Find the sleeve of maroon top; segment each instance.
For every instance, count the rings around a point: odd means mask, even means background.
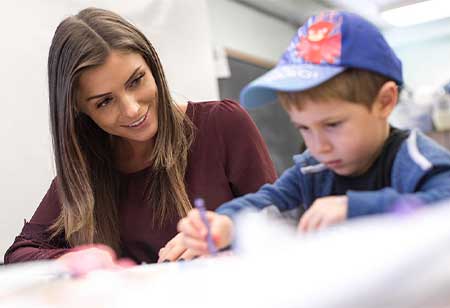
[[[249,115],[238,103],[226,99],[222,103],[217,105],[218,111],[214,113],[217,132],[225,150],[222,154],[226,172],[235,197],[257,191],[263,184],[272,183],[277,179],[275,168],[269,154],[268,149],[257,127]]]
[[[54,179],[50,187],[30,221],[25,223],[19,236],[16,237],[12,246],[5,252],[4,263],[12,263],[36,260],[49,259],[56,258],[69,251],[69,245],[64,239],[64,235],[58,236],[50,240],[50,233],[47,228],[53,223],[60,213],[61,207],[56,186],[56,180]]]

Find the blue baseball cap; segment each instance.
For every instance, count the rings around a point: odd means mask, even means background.
[[[345,12],[326,12],[309,18],[305,24],[300,27],[276,66],[268,72],[250,83],[241,91],[240,102],[247,108],[254,108],[275,101],[277,91],[294,92],[306,90],[319,85],[349,68],[363,69],[378,73],[392,79],[399,85],[403,85],[402,68],[401,62],[376,26],[356,14]]]

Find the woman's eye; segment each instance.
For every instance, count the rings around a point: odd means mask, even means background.
[[[136,87],[141,81],[145,74],[141,74],[130,83],[130,88]]]
[[[113,98],[109,97],[107,98],[106,98],[102,100],[96,105],[97,109],[104,107],[110,103],[112,99]]]

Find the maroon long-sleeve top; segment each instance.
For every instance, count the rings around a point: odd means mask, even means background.
[[[208,210],[214,210],[223,203],[235,197],[255,191],[265,183],[272,183],[276,178],[276,173],[265,144],[256,126],[247,113],[236,102],[226,100],[196,103],[189,102],[186,113],[196,127],[195,138],[190,150],[185,178],[187,190],[190,201],[199,196],[204,197]],[[175,236],[178,217],[170,217],[162,228],[151,225],[152,213],[150,206],[143,205],[145,181],[151,180],[151,167],[131,174],[122,174],[120,179],[121,183],[119,206],[119,224],[121,239],[122,256],[130,258],[137,262],[156,262],[159,249]],[[21,233],[5,254],[5,263],[55,258],[69,251],[71,247],[64,238],[64,234],[49,240],[48,228],[60,214],[61,206],[57,192],[57,183],[54,179],[50,187],[30,221],[25,223]]]

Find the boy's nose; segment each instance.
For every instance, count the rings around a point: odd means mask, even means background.
[[[315,152],[320,153],[326,153],[331,151],[332,147],[332,146],[328,139],[320,134],[316,134],[316,135],[314,138],[314,146]]]

